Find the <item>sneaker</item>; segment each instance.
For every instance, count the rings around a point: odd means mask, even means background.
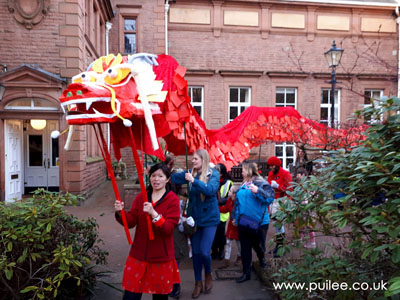
[[[316,243],[314,242],[309,242],[305,244],[304,243],[304,248],[313,249],[317,248],[316,247]]]

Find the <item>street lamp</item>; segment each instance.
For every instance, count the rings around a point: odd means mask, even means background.
[[[331,127],[334,127],[334,119],[335,91],[335,84],[337,83],[336,78],[336,68],[339,64],[344,50],[336,47],[335,41],[333,41],[332,48],[326,52],[324,54],[330,68],[332,68],[331,79],[330,83],[332,84],[331,95],[330,93],[331,113]]]

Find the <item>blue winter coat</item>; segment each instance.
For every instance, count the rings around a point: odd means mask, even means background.
[[[236,201],[235,212],[236,224],[239,224],[239,220],[241,215],[245,215],[259,221],[261,225],[269,224],[269,218],[268,207],[274,200],[275,194],[273,188],[269,185],[267,181],[259,177],[254,177],[253,183],[259,188],[256,194],[252,193],[244,184],[240,187],[236,194]]]
[[[220,176],[218,171],[214,169],[210,169],[208,176],[208,183],[201,182],[198,175],[194,178],[194,182],[190,185],[190,191],[189,198],[190,196],[189,208],[188,210],[195,221],[196,225],[200,227],[204,227],[218,225],[220,221],[220,214],[218,205],[217,194],[219,187],[219,180]],[[177,184],[186,184],[185,176],[185,172],[172,174],[171,181]],[[204,194],[204,202],[202,199],[201,194]]]

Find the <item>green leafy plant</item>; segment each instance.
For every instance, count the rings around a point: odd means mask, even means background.
[[[290,201],[280,200],[280,210],[274,215],[281,224],[295,224],[294,241],[280,249],[280,254],[291,252],[296,248],[300,249],[300,259],[277,270],[273,276],[277,282],[322,282],[329,280],[348,283],[365,282],[371,287],[381,281],[388,288],[361,290],[314,291],[300,290],[280,290],[283,299],[375,299],[394,296],[400,293],[400,135],[400,98],[381,100],[380,105],[367,108],[357,113],[368,120],[378,117],[381,122],[372,124],[366,132],[366,140],[360,145],[349,151],[343,149],[329,152],[322,160],[328,165],[315,174],[294,185]],[[315,231],[317,236],[324,236],[326,240],[337,241],[338,245],[325,246],[324,253],[320,249],[303,251],[302,240],[298,238],[299,232]],[[303,202],[307,199],[308,203]]]
[[[112,165],[115,174],[118,178],[122,173],[122,179],[128,179],[127,172],[127,167],[126,163],[121,160],[117,162],[113,162]]]
[[[96,270],[95,266],[99,264],[105,264],[108,253],[100,248],[102,241],[98,239],[97,224],[93,218],[82,221],[64,211],[64,206],[68,204],[74,204],[78,201],[79,197],[68,193],[64,194],[51,192],[41,189],[34,191],[33,197],[22,202],[9,205],[0,202],[0,289],[1,299],[83,299],[92,289],[96,282],[96,276],[100,275]]]

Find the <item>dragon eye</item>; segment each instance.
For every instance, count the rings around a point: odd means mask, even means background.
[[[104,82],[110,85],[113,85],[119,83],[128,76],[130,72],[130,68],[123,68],[119,66],[113,66],[115,67],[111,67],[104,72],[103,74]]]
[[[77,75],[72,78],[72,82],[77,83],[92,82],[96,82],[97,78],[96,78],[97,76],[95,72],[90,71],[88,72],[84,72]]]
[[[111,78],[116,78],[118,74],[118,71],[115,69],[111,68],[106,71],[107,73],[106,77],[107,76],[109,76]]]

